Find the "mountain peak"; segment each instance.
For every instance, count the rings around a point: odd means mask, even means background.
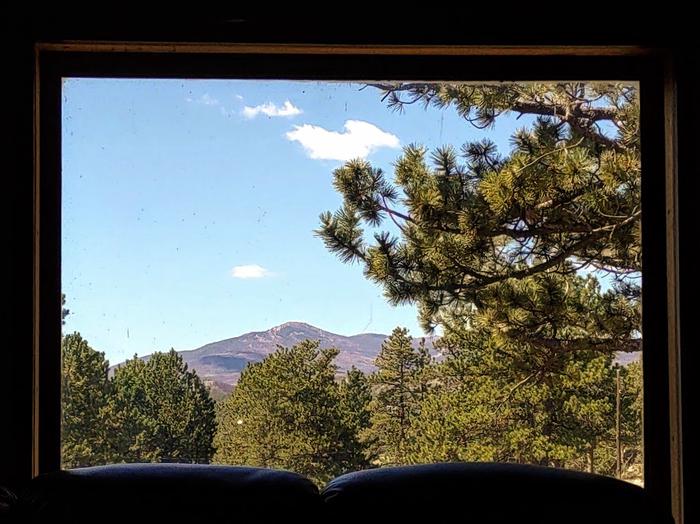
[[[291,321],[276,326],[264,332],[274,337],[292,337],[296,339],[300,337],[305,338],[322,338],[333,335],[319,328],[304,322],[295,321]]]
[[[318,341],[320,348],[334,348],[340,351],[335,361],[339,375],[354,367],[368,373],[375,369],[374,362],[387,335],[367,333],[350,336],[345,336],[330,332],[301,321],[288,321],[264,331],[249,332],[235,337],[210,343],[193,350],[179,352],[187,364],[204,380],[212,384],[216,383],[219,389],[225,386],[229,388],[236,384],[241,373],[248,364],[261,361],[282,346],[289,348],[307,339]],[[418,339],[414,339],[414,343],[418,344]]]
[[[281,324],[270,329],[270,331],[283,329],[285,328],[304,329],[308,329],[319,330],[321,329],[307,323],[299,321],[290,321]]]

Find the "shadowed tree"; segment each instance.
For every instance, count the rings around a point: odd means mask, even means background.
[[[371,416],[370,405],[372,398],[370,382],[363,372],[353,366],[339,383],[339,398],[344,430],[348,433],[343,437],[346,447],[345,461],[349,470],[359,470],[369,466],[374,457],[370,454],[368,442],[362,437],[371,425]]]
[[[370,405],[371,413],[371,426],[364,436],[369,442],[379,464],[401,464],[406,462],[406,455],[408,447],[413,438],[412,426],[414,418],[418,416],[420,403],[426,393],[427,388],[424,371],[430,362],[430,356],[423,344],[418,348],[413,348],[413,341],[406,328],[395,328],[390,337],[386,339],[375,362],[377,370],[370,378],[373,390],[373,399]]]
[[[116,461],[133,462],[179,462],[208,463],[215,452],[212,443],[216,427],[214,402],[210,397],[207,389],[194,371],[189,371],[181,356],[172,350],[167,353],[155,353],[146,361],[136,358],[129,360],[116,370],[112,383],[112,394],[110,398],[110,424],[114,430],[111,442],[113,447],[112,453]]]
[[[63,469],[107,463],[110,459],[108,442],[111,436],[105,429],[106,409],[109,397],[108,363],[103,354],[91,348],[78,332],[64,336],[61,345],[61,461]]]
[[[215,441],[216,449],[215,462],[248,465],[292,470],[307,476],[320,484],[363,463],[359,457],[354,428],[362,422],[363,385],[359,376],[351,371],[345,386],[341,387],[335,380],[336,367],[332,362],[339,352],[335,349],[319,349],[319,341],[306,340],[290,348],[280,347],[261,362],[250,364],[245,368],[232,394],[221,403],[218,414],[219,428]],[[352,416],[353,409],[358,418]]]
[[[505,353],[487,332],[480,330],[466,330],[458,335],[450,334],[435,344],[444,358],[430,369],[431,387],[418,408],[418,416],[411,421],[413,435],[405,462],[477,461],[519,462],[577,469],[615,475],[615,436],[616,379],[611,355],[595,351],[564,353],[551,351],[549,355],[530,353],[525,359],[521,352]],[[638,363],[622,369],[622,408],[623,476],[635,476],[641,453],[641,419]]]
[[[66,302],[66,298],[65,294],[61,294],[61,324],[65,326],[65,320],[70,314],[70,310],[65,307]]]

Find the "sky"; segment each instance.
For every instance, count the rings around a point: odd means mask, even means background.
[[[525,123],[510,116],[500,118],[494,129],[482,131],[470,126],[452,110],[410,106],[403,114],[389,110],[376,89],[347,83],[234,80],[64,79],[62,115],[62,288],[70,312],[63,332],[79,331],[96,350],[103,351],[111,363],[167,349],[185,350],[252,331],[262,331],[288,321],[302,321],[338,334],[389,333],[396,326],[407,327],[415,337],[421,335],[415,306],[389,306],[378,286],[365,280],[360,266],[344,264],[312,233],[319,225],[319,213],[338,209],[342,201],[332,186],[332,171],[350,158],[363,157],[393,178],[393,163],[407,144],[418,143],[431,148],[490,137],[504,154],[510,149],[509,136]]]

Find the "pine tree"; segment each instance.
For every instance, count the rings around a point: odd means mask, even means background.
[[[608,371],[607,389],[609,388],[611,417],[605,430],[596,441],[592,456],[586,456],[584,461],[580,459],[571,465],[579,469],[589,469],[592,464],[596,472],[613,476],[617,475],[617,466],[616,403],[616,371],[620,371],[620,453],[621,459],[620,470],[621,478],[640,483],[643,479],[642,405],[643,396],[642,391],[641,362],[633,362],[625,366],[616,365]]]
[[[370,426],[371,419],[370,405],[372,398],[371,388],[367,376],[360,370],[353,366],[339,384],[339,398],[341,415],[343,419],[343,426],[347,433],[342,439],[346,444],[346,450],[345,460],[347,468],[354,471],[368,467],[372,458],[369,451],[367,443],[362,437]]]
[[[364,159],[351,160],[333,172],[334,186],[344,200],[339,211],[322,213],[318,237],[344,262],[360,262],[369,280],[381,285],[390,304],[416,303],[423,329],[443,328],[443,361],[431,368],[430,388],[413,416],[404,462],[443,460],[489,460],[531,462],[611,472],[615,398],[613,359],[617,353],[641,350],[641,275],[639,106],[637,87],[627,84],[577,83],[472,85],[431,83],[375,84],[390,107],[402,111],[412,104],[454,109],[467,123],[481,129],[497,125],[501,115],[512,113],[525,125],[511,136],[512,150],[499,152],[489,139],[428,150],[417,144],[408,145],[394,164],[394,180]],[[636,400],[623,402],[623,424],[630,463],[638,459],[641,412],[633,410]],[[611,285],[602,290],[598,278],[603,275]],[[635,376],[634,366],[623,373]]]
[[[486,330],[471,329],[457,335],[448,335],[435,343],[444,358],[431,368],[431,388],[421,403],[418,416],[412,423],[413,439],[405,462],[477,461],[520,462],[593,471],[610,475],[615,475],[615,368],[612,364],[612,356],[595,351],[571,353],[530,354],[523,359],[523,351],[506,352]],[[638,363],[622,369],[624,381],[622,409],[624,456],[623,473],[632,477],[641,451],[641,418],[639,381],[633,378],[638,369]]]
[[[154,353],[147,361],[134,357],[116,370],[112,383],[109,411],[112,434],[112,453],[116,461],[133,462],[181,462],[208,463],[214,452],[212,444],[216,427],[214,402],[209,396],[208,390],[193,370],[189,371],[181,356],[172,350],[167,353]]]
[[[643,481],[643,391],[642,362],[638,361],[621,368],[621,430],[622,460],[621,469],[622,477],[638,482]]]
[[[501,114],[520,114],[529,125],[512,135],[513,150],[501,155],[489,140],[464,144],[459,150],[447,145],[430,153],[420,145],[409,145],[395,164],[395,182],[389,181],[383,171],[364,160],[352,160],[334,171],[334,185],[344,200],[338,212],[322,214],[318,236],[345,262],[360,261],[368,278],[381,285],[392,304],[417,303],[424,329],[461,327],[466,312],[475,310],[477,319],[498,320],[493,332],[502,338],[560,352],[594,349],[599,352],[634,351],[641,349],[638,276],[641,270],[639,109],[637,89],[631,85],[578,83],[471,85],[447,84],[378,84],[390,106],[401,109],[412,103],[454,108],[466,121],[480,128],[496,125]],[[569,294],[570,276],[583,269],[614,276],[615,288],[599,296]],[[555,331],[546,314],[557,306],[564,316],[588,310],[585,326]],[[520,320],[509,315],[518,308],[546,332],[521,328]],[[399,237],[380,229],[369,242],[363,228],[380,228],[389,221]],[[550,292],[557,302],[550,305]]]
[[[339,352],[335,349],[319,349],[319,342],[306,340],[290,348],[280,347],[261,362],[250,364],[245,368],[232,394],[221,403],[218,414],[219,428],[215,441],[217,452],[214,458],[217,463],[237,464],[286,469],[300,473],[321,484],[338,474],[353,469],[357,463],[357,445],[352,427],[361,421],[361,408],[355,399],[345,398],[342,402],[340,388],[335,379],[336,367],[332,362]],[[343,401],[354,409],[360,408],[360,419],[352,419],[340,408]],[[353,389],[362,389],[358,376],[353,376]]]
[[[70,314],[70,310],[65,307],[66,303],[66,298],[65,294],[61,294],[61,322],[62,326],[65,325],[65,320]]]
[[[420,403],[427,390],[424,372],[431,359],[423,343],[418,349],[413,347],[413,341],[406,328],[395,328],[390,336],[383,344],[375,363],[377,370],[370,379],[373,389],[373,400],[371,404],[371,427],[364,435],[369,442],[372,452],[379,464],[405,464],[407,451],[413,436],[411,428],[413,419],[418,416]]]
[[[109,364],[102,353],[95,351],[78,332],[63,337],[61,345],[62,360],[61,419],[61,462],[63,468],[70,468],[103,464],[109,461],[108,444],[109,435],[105,430],[105,420],[109,391],[108,372]]]

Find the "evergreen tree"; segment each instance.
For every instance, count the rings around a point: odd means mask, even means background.
[[[322,214],[319,234],[328,248],[346,262],[360,261],[368,278],[382,286],[391,304],[417,303],[424,328],[431,329],[440,324],[448,330],[465,322],[465,311],[486,323],[494,317],[498,322],[492,330],[499,337],[557,352],[595,350],[604,353],[641,349],[638,276],[641,270],[639,108],[637,90],[630,85],[578,83],[473,85],[443,84],[378,84],[391,107],[398,108],[417,102],[446,108],[451,105],[470,123],[481,128],[495,126],[501,114],[520,114],[529,125],[512,135],[513,150],[503,156],[489,140],[465,144],[458,150],[449,145],[429,153],[419,145],[408,146],[395,164],[395,183],[389,181],[382,170],[363,160],[352,160],[334,171],[334,185],[345,201],[338,212]],[[581,269],[604,272],[616,278],[615,288],[599,296],[569,294],[569,277]],[[555,328],[548,315],[556,307],[564,317],[587,311],[585,325],[571,324],[564,330]],[[530,312],[541,332],[509,315],[517,309]],[[389,220],[398,237],[385,230],[376,233],[369,243],[363,229],[380,227]],[[533,294],[525,290],[536,277],[540,291]]]
[[[336,475],[354,468],[357,463],[357,447],[352,426],[361,421],[361,408],[359,404],[362,387],[358,376],[353,373],[353,395],[360,393],[360,397],[351,399],[347,393],[342,401],[340,387],[335,380],[336,366],[332,363],[338,352],[334,349],[319,349],[319,342],[306,340],[290,348],[280,347],[261,362],[250,364],[245,368],[232,394],[222,402],[218,414],[219,428],[215,441],[217,449],[215,462],[287,469],[300,473],[321,484]],[[359,419],[353,419],[340,408],[342,402],[350,409],[359,409]],[[343,390],[349,394],[349,383]]]
[[[109,462],[108,443],[110,436],[105,430],[105,418],[109,392],[108,371],[109,365],[103,354],[92,349],[86,340],[77,332],[63,337],[61,345],[62,360],[61,419],[61,460],[63,469],[100,464]]]
[[[639,482],[643,481],[643,391],[642,362],[638,361],[621,368],[621,452],[622,460],[621,469],[622,477]]]
[[[617,448],[616,399],[617,389],[616,370],[620,371],[620,451],[621,463],[620,468],[621,478],[640,483],[643,479],[642,385],[641,368],[641,362],[633,362],[625,366],[616,366],[609,370],[607,386],[610,391],[610,404],[611,417],[605,430],[596,441],[595,446],[583,460],[579,459],[571,465],[579,469],[589,469],[593,464],[594,471],[613,476],[617,474]]]
[[[565,354],[551,351],[549,355],[531,355],[523,360],[522,353],[507,354],[486,330],[472,330],[444,337],[436,344],[445,358],[431,369],[431,387],[412,425],[413,439],[405,462],[477,461],[520,462],[615,474],[615,437],[616,379],[611,356],[594,351]],[[638,468],[641,449],[641,411],[635,410],[640,398],[639,382],[625,378],[622,393],[623,476],[635,476],[633,469]],[[622,377],[633,376],[638,368],[637,363],[622,369]]]
[[[358,470],[368,467],[373,457],[369,456],[369,447],[362,437],[370,426],[370,405],[372,398],[370,383],[366,375],[360,370],[353,366],[339,384],[339,398],[341,415],[343,419],[343,427],[347,434],[342,438],[346,445],[346,452],[345,459],[350,470]]]
[[[427,390],[424,372],[430,361],[430,356],[423,343],[418,349],[414,348],[412,339],[405,328],[395,328],[390,336],[383,344],[375,363],[377,370],[370,378],[374,391],[371,405],[371,427],[365,434],[374,455],[380,464],[400,464],[405,462],[408,447],[413,437],[411,430],[413,419],[418,416],[420,403]]]
[[[112,395],[110,399],[110,422],[113,432],[111,441],[115,460],[129,462],[181,462],[208,463],[214,452],[212,443],[216,427],[214,402],[210,397],[207,389],[194,371],[189,371],[181,356],[172,350],[167,353],[155,353],[146,361],[134,357],[116,370],[112,383]]]
[[[65,325],[65,320],[70,314],[70,310],[65,307],[66,303],[66,298],[65,294],[61,294],[61,322],[62,326]]]
[[[400,461],[484,460],[531,462],[607,472],[614,472],[615,382],[613,359],[617,353],[641,350],[640,276],[641,272],[639,108],[637,88],[628,84],[576,83],[473,85],[422,83],[376,84],[391,108],[402,110],[414,103],[454,109],[470,124],[482,129],[496,125],[501,115],[511,113],[523,118],[524,126],[511,136],[512,149],[505,154],[488,140],[438,148],[431,153],[419,145],[409,145],[394,165],[394,181],[366,160],[354,159],[334,171],[334,186],[344,200],[339,211],[322,213],[318,236],[344,262],[360,262],[368,279],[381,285],[392,304],[416,303],[423,328],[443,327],[443,361],[431,368],[430,388],[411,419],[412,436]],[[642,390],[634,394],[636,369],[633,365],[624,371],[628,386],[621,416],[628,463],[638,461],[641,411],[634,411]],[[612,285],[603,291],[595,276],[605,275]]]

